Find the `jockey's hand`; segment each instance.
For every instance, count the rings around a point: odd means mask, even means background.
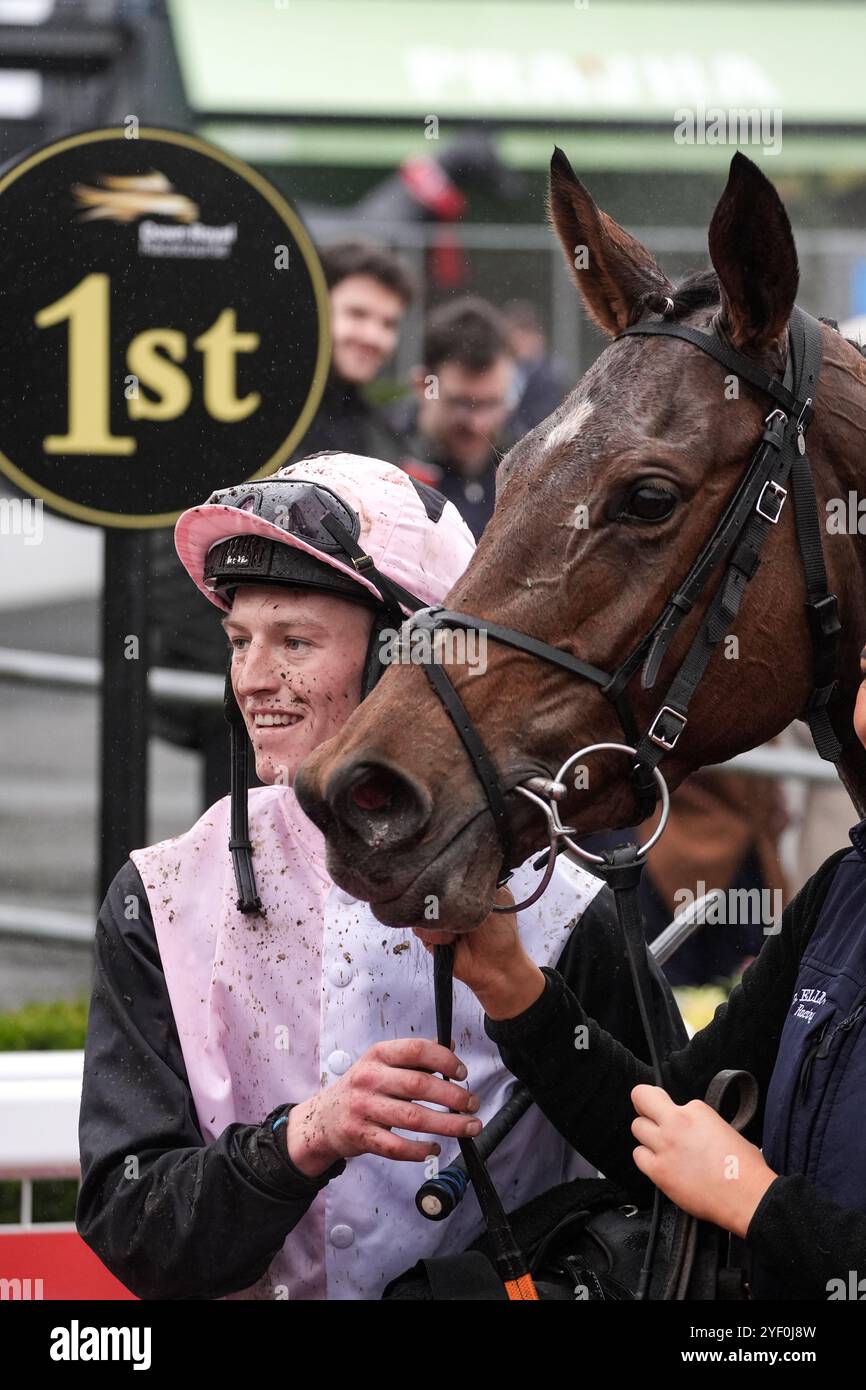
[[[290,1109],[286,1129],[288,1154],[294,1164],[308,1176],[318,1176],[339,1158],[350,1158],[367,1152],[392,1159],[420,1162],[442,1151],[439,1143],[404,1138],[392,1132],[394,1128],[453,1138],[475,1136],[481,1129],[481,1121],[469,1117],[479,1106],[478,1098],[455,1082],[465,1080],[467,1069],[453,1051],[431,1041],[416,1037],[381,1041],[369,1048],[339,1079],[318,1094]],[[430,1109],[423,1102],[432,1102],[460,1113],[452,1114]],[[444,1080],[432,1073],[441,1073],[456,1080]]]
[[[760,1200],[777,1175],[767,1165],[759,1149],[748,1141],[705,1102],[696,1099],[679,1106],[664,1089],[642,1083],[632,1089],[631,1098],[638,1115],[630,1127],[639,1146],[632,1153],[637,1167],[676,1204],[699,1219],[708,1220],[743,1239]]]
[[[524,1011],[545,989],[545,978],[522,947],[515,913],[491,913],[476,928],[464,933],[440,932],[426,928],[414,928],[414,933],[431,953],[436,945],[454,943],[453,975],[470,988],[491,1018],[511,1018]],[[497,906],[514,905],[514,899],[508,887],[499,887],[496,896]]]

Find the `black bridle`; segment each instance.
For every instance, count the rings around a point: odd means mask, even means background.
[[[428,633],[428,650],[435,653],[434,632],[446,628],[473,629],[596,684],[618,713],[629,753],[633,748],[632,778],[641,821],[650,815],[657,802],[658,763],[677,745],[687,725],[689,706],[719,641],[730,631],[770,530],[778,522],[790,488],[793,493],[797,539],[806,585],[806,608],[813,648],[813,690],[804,714],[820,757],[836,763],[842,754],[826,708],[836,688],[835,667],[840,626],[836,596],[828,592],[814,486],[805,450],[805,433],[812,418],[822,357],[820,322],[795,306],[789,323],[787,363],[781,382],[713,334],[664,320],[637,324],[617,335],[671,336],[693,344],[769,396],[772,402],[757,449],[705,545],[647,634],[612,674],[536,638],[440,605],[420,610],[407,623]],[[597,870],[613,891],[637,1004],[645,1031],[655,1085],[662,1086],[661,1051],[651,1023],[651,986],[638,890],[645,853],[632,844],[607,853]],[[484,790],[502,848],[504,881],[509,877],[512,846],[504,792],[494,762],[452,682],[435,656],[421,664],[460,736]],[[495,1264],[512,1297],[537,1297],[508,1220],[472,1139],[460,1142],[493,1246]],[[725,570],[687,653],[646,731],[639,735],[626,687],[643,661],[642,687],[653,689],[665,655],[681,622],[691,611],[713,573],[723,565]],[[533,894],[518,906],[493,907],[492,911],[515,912],[535,901],[549,881],[557,852],[566,847],[591,859],[565,834],[555,804],[567,790],[558,779],[573,757],[549,780],[532,778],[528,787],[514,787],[546,811],[550,843],[547,871]],[[435,987],[438,1041],[450,1045],[450,1003],[454,944],[435,946]],[[636,1298],[650,1295],[661,1220],[661,1193],[657,1187]],[[660,1297],[671,1298],[674,1285],[688,1287],[683,1256],[673,1245],[670,1273]],[[745,1073],[736,1073],[746,1084],[755,1082]]]
[[[828,591],[814,486],[805,450],[805,432],[812,418],[822,354],[820,323],[795,305],[789,322],[787,362],[782,382],[713,334],[665,320],[635,324],[618,335],[672,336],[691,343],[770,397],[772,404],[757,449],[708,540],[649,631],[612,674],[546,642],[488,620],[437,605],[420,610],[407,621],[430,635],[442,628],[473,629],[595,684],[616,709],[627,743],[637,750],[631,770],[639,823],[651,814],[658,798],[653,773],[664,756],[676,747],[687,725],[690,703],[719,641],[729,633],[771,528],[778,523],[789,489],[793,492],[797,538],[806,585],[806,608],[813,648],[813,691],[804,714],[820,757],[837,763],[842,749],[832,727],[827,706],[834,692],[839,623],[836,596]],[[454,724],[484,790],[502,848],[505,871],[513,857],[508,812],[497,768],[443,665],[434,658],[421,665]],[[643,661],[642,688],[653,689],[666,652],[683,619],[689,614],[713,573],[724,564],[724,573],[686,655],[646,732],[639,734],[626,687]]]

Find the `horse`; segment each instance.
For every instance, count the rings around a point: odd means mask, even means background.
[[[654,314],[717,337],[776,379],[783,374],[799,276],[796,248],[786,209],[769,179],[738,151],[707,232],[711,266],[674,286],[645,247],[597,206],[558,148],[551,159],[547,210],[584,309],[611,342],[553,413],[515,445],[498,466],[496,511],[446,605],[533,637],[611,672],[645,635],[706,543],[758,442],[769,407],[767,396],[680,337],[616,336]],[[488,915],[503,868],[518,865],[545,843],[539,810],[514,790],[534,777],[550,779],[576,748],[624,739],[614,708],[595,685],[521,650],[491,639],[482,664],[455,666],[449,674],[496,767],[507,805],[511,858],[508,866],[483,786],[445,708],[417,663],[395,663],[335,737],[319,746],[301,766],[294,786],[300,805],[326,836],[329,872],[340,887],[367,901],[382,924],[468,932]],[[813,687],[813,652],[792,506],[785,507],[770,530],[757,571],[747,586],[731,638],[719,643],[691,702],[687,729],[665,758],[663,773],[671,790],[698,769],[762,744],[804,715]],[[866,754],[853,733],[852,714],[866,629],[866,553],[855,528],[831,534],[825,520],[833,502],[858,489],[866,430],[866,362],[857,347],[822,320],[822,363],[808,441],[829,588],[837,595],[841,623],[829,716],[842,750],[836,766],[860,816],[866,813]],[[580,835],[637,824],[636,793],[622,752],[594,753],[587,788],[568,787],[560,815]],[[707,610],[712,583],[676,631],[652,690],[631,682],[629,694],[639,727],[647,730]]]

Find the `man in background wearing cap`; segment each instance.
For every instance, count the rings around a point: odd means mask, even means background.
[[[230,646],[234,772],[242,773],[249,734],[262,786],[247,794],[244,777],[185,834],[133,853],[110,887],[99,915],[80,1122],[82,1180],[76,1218],[81,1235],[119,1279],[141,1298],[378,1299],[386,1282],[421,1257],[459,1252],[479,1233],[480,1215],[472,1196],[444,1223],[426,1221],[413,1198],[440,1150],[450,1159],[459,1136],[472,1135],[502,1104],[512,1080],[485,1032],[481,1007],[464,985],[455,987],[453,1031],[459,1054],[437,1045],[429,957],[413,934],[390,930],[328,878],[322,833],[302,814],[290,785],[303,758],[338,729],[383,670],[381,652],[406,610],[443,600],[473,554],[473,538],[450,503],[393,465],[353,456],[322,453],[266,479],[226,490],[181,516],[176,529],[177,552],[199,588],[221,611]],[[585,929],[571,977],[617,1036],[639,1052],[643,1037],[633,1004],[594,963],[594,948],[616,925],[600,881],[560,859],[547,892],[520,916],[523,946],[538,963],[556,962],[578,918]],[[531,1110],[497,1150],[489,1166],[511,1208],[560,1182],[592,1171],[537,1110]],[[518,901],[538,878],[528,863],[513,874]]]

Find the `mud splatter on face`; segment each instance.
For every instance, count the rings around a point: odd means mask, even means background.
[[[254,749],[257,774],[263,783],[292,786],[298,766],[318,745],[335,735],[358,703],[373,613],[369,608],[336,596],[307,590],[255,585],[238,589],[230,614],[223,621],[233,649],[232,685]]]

